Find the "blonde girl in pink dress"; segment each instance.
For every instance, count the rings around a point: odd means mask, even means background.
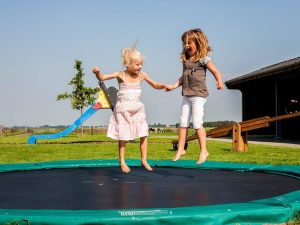
[[[148,74],[142,71],[143,55],[134,48],[127,48],[122,50],[122,62],[126,69],[122,71],[115,72],[110,74],[102,74],[97,66],[93,68],[93,72],[99,80],[109,80],[115,78],[118,80],[119,86],[119,90],[117,96],[117,102],[114,109],[114,112],[110,119],[107,134],[108,137],[118,140],[120,166],[123,172],[128,173],[130,172],[130,168],[126,165],[125,158],[125,152],[126,142],[140,137],[141,164],[144,168],[150,171],[153,170],[147,161],[147,147],[148,125],[146,119],[144,104],[140,101],[141,91],[140,82],[144,80],[155,89],[165,89],[165,84],[154,82],[148,75]]]

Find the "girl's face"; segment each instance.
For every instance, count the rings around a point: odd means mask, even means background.
[[[187,38],[185,42],[183,44],[186,54],[189,56],[190,59],[194,54],[195,56],[197,49],[195,42],[189,38]]]
[[[142,69],[142,66],[143,60],[139,58],[134,58],[133,60],[132,58],[132,63],[128,66],[127,70],[133,74],[136,75],[138,75]]]

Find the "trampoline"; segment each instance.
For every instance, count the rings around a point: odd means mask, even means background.
[[[0,165],[0,224],[15,222],[17,224],[24,222],[32,224],[144,224],[201,224],[210,223],[215,224],[284,223],[299,215],[300,207],[300,166],[281,166],[259,165],[207,162],[199,166],[193,161],[148,161],[155,168],[152,173],[139,166],[140,160],[128,160],[132,170],[129,174],[125,174],[120,171],[117,161],[110,160],[67,161],[36,163]]]

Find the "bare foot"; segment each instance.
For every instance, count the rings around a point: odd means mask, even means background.
[[[122,172],[127,173],[129,173],[130,172],[130,168],[124,163],[125,164],[120,164]]]
[[[200,164],[205,162],[209,154],[208,151],[201,151],[199,159],[196,164]]]
[[[152,167],[146,162],[142,162],[141,164],[145,169],[149,171],[153,171]]]
[[[181,151],[178,150],[174,158],[173,157],[173,161],[176,161],[180,159],[180,157],[186,154],[185,150]]]

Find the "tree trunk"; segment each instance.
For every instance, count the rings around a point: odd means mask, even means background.
[[[81,136],[83,136],[83,122],[81,125]],[[82,107],[80,110],[81,112],[81,117],[83,113],[83,111]]]

